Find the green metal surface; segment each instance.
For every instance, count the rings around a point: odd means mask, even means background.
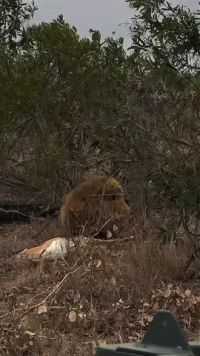
[[[96,356],[157,356],[161,355],[170,356],[200,356],[200,344],[196,343],[188,343],[183,331],[180,327],[177,321],[170,312],[164,311],[159,311],[156,315],[150,325],[141,343],[136,344],[130,343],[125,344],[105,345],[96,349]]]

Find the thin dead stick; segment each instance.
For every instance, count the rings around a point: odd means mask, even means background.
[[[106,222],[102,225],[98,231],[91,236],[91,238],[94,238],[99,235],[99,234],[103,229],[112,219],[111,216],[110,218],[106,220]]]
[[[11,314],[11,312],[7,312],[7,313],[0,315],[0,319],[2,319],[6,317],[10,314]]]
[[[75,273],[79,270],[80,270],[82,266],[80,266],[75,269],[67,273],[60,282],[57,283],[53,289],[42,301],[38,303],[33,305],[20,316],[19,319],[23,319],[22,318],[33,310],[39,307],[44,304],[54,295],[60,290],[63,284],[67,278],[71,275]]]
[[[77,272],[82,266],[77,267],[75,270],[74,270],[67,273],[60,282],[58,282],[52,291],[44,298],[43,303],[47,302],[47,300],[58,292],[61,288],[65,280],[71,275]]]
[[[196,257],[194,252],[193,252],[189,259],[188,260],[188,261],[185,267],[183,272],[186,273],[191,266],[193,262],[194,262]]]
[[[96,242],[94,243],[101,244],[117,243],[115,244],[120,243],[118,244],[126,242],[133,241],[135,242],[135,239],[132,237],[124,237],[126,238],[114,239],[105,240],[101,239],[103,240],[99,239],[100,240],[96,239],[93,239],[91,240]]]
[[[30,219],[31,218],[30,216],[19,211],[14,209],[9,210],[2,208],[0,208],[0,212],[10,215],[8,214],[17,214],[19,215]]]
[[[94,238],[99,235],[99,234],[104,228],[112,219],[112,217],[111,217],[107,219],[105,223],[101,226],[99,230],[90,237],[90,239],[92,239],[99,242],[100,244],[101,242],[104,243],[104,242],[107,243],[116,242],[123,241],[123,242],[132,240],[134,239],[129,237],[121,239],[116,239],[102,240],[98,240]]]

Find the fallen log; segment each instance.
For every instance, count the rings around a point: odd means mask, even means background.
[[[31,223],[32,220],[36,218],[44,218],[52,216],[55,216],[59,209],[59,207],[48,207],[38,204],[20,204],[8,202],[6,204],[6,202],[2,204],[0,204],[0,224],[9,224],[17,222],[18,223]]]

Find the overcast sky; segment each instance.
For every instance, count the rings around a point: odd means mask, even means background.
[[[103,36],[107,36],[112,35],[112,31],[116,31],[116,35],[128,36],[128,26],[119,24],[123,23],[127,23],[133,14],[133,10],[129,8],[125,0],[35,0],[39,10],[36,12],[34,21],[38,22],[45,21],[49,21],[56,18],[59,14],[63,14],[66,21],[72,25],[76,26],[81,36],[88,36],[88,28],[99,29]],[[175,2],[185,4],[193,8],[198,6],[198,0],[181,0],[183,1],[174,0]]]

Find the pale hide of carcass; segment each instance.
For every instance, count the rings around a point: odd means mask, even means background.
[[[60,259],[64,259],[67,253],[70,248],[74,247],[74,245],[72,241],[67,241],[65,238],[57,237],[48,240],[41,244],[32,248],[27,248],[20,252],[17,256],[19,258],[26,258],[32,260],[51,259],[55,260]]]

